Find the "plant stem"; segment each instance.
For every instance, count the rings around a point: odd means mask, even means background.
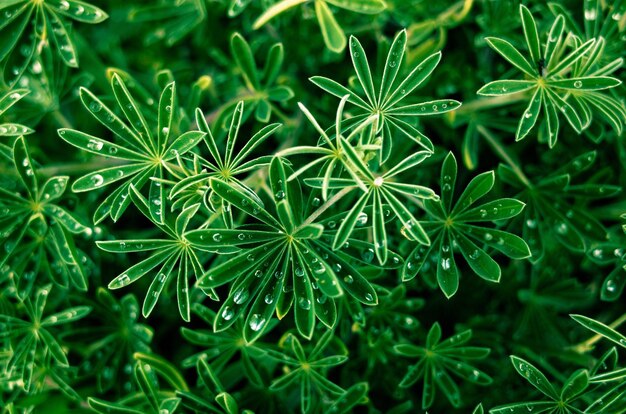
[[[470,115],[481,110],[507,105],[527,100],[528,99],[528,95],[524,93],[519,94],[505,95],[474,100],[464,104],[454,112],[459,116],[468,114]]]
[[[55,110],[51,114],[57,124],[62,128],[72,128],[72,124],[69,121],[62,113],[59,109]]]
[[[504,161],[509,165],[517,176],[527,187],[532,188],[532,184],[517,163],[515,163],[498,139],[498,138],[482,125],[478,125],[477,130],[487,141],[493,149],[500,157]]]
[[[99,157],[89,162],[66,163],[48,166],[38,170],[38,173],[43,176],[49,177],[59,175],[78,175],[100,169],[125,164],[121,160]]]
[[[307,225],[312,223],[322,214],[329,208],[338,201],[355,188],[355,186],[351,187],[347,187],[335,194],[329,199],[318,209],[307,218],[298,228],[301,228]]]
[[[580,343],[571,348],[576,352],[581,353],[585,353],[592,350],[594,344],[604,337],[598,333],[587,340]],[[608,326],[613,329],[618,327],[626,321],[626,313],[625,313]]]

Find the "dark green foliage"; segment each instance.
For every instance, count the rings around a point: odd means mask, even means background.
[[[0,414],[55,413],[392,413],[626,413],[626,306],[626,173],[624,57],[626,49],[626,0],[528,2],[476,0],[158,0],[154,1],[0,0]]]

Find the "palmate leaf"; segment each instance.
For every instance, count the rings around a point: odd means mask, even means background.
[[[158,113],[158,125],[149,126],[139,104],[131,95],[125,83],[116,72],[112,77],[111,84],[116,99],[128,123],[121,119],[99,99],[84,87],[80,89],[81,101],[90,114],[114,134],[119,139],[119,144],[72,129],[59,129],[58,134],[66,142],[82,150],[108,158],[119,160],[122,165],[95,171],[79,178],[72,186],[74,192],[92,191],[118,182],[123,182],[97,207],[93,220],[97,224],[109,216],[116,222],[130,204],[129,190],[132,185],[139,190],[149,182],[150,205],[150,217],[159,224],[163,223],[160,205],[164,205],[165,195],[159,180],[148,180],[152,177],[162,180],[171,168],[171,161],[195,147],[206,134],[200,131],[189,131],[179,135],[174,135],[173,120],[178,111],[174,82],[168,85],[162,91]]]
[[[542,260],[546,247],[551,237],[572,251],[584,251],[593,244],[606,240],[607,232],[603,225],[582,206],[594,200],[612,197],[621,192],[621,187],[604,183],[595,183],[587,185],[577,184],[575,180],[593,167],[598,152],[592,151],[576,156],[557,170],[539,178],[524,182],[512,168],[501,164],[499,168],[499,175],[504,182],[513,186],[519,193],[514,197],[526,203],[525,211],[513,223],[522,220],[523,237],[527,242],[532,255],[529,259],[534,263]]]
[[[191,308],[189,278],[193,275],[197,280],[203,272],[203,262],[206,251],[228,253],[233,250],[229,248],[201,249],[192,247],[187,239],[187,227],[201,205],[195,204],[183,209],[175,219],[169,217],[161,222],[155,221],[150,208],[150,202],[131,185],[131,199],[145,217],[151,220],[165,235],[165,239],[152,239],[109,241],[101,241],[97,242],[98,247],[106,251],[118,253],[145,251],[153,252],[149,257],[137,263],[113,279],[109,284],[109,289],[118,289],[128,285],[147,275],[151,275],[153,279],[148,289],[143,304],[142,313],[145,318],[150,315],[166,285],[175,284],[179,312],[184,321],[189,321]],[[158,204],[166,217],[165,205]],[[207,290],[208,294],[215,297],[215,292]]]
[[[73,235],[89,231],[74,214],[58,204],[65,191],[69,176],[57,176],[49,179],[41,186],[37,170],[24,138],[19,136],[13,145],[13,166],[19,178],[17,188],[26,190],[24,195],[14,193],[0,188],[0,207],[9,214],[0,221],[1,239],[0,268],[6,269],[2,273],[12,273],[16,278],[19,295],[27,295],[34,283],[36,274],[42,277],[45,283],[53,282],[59,286],[68,287],[70,282],[80,290],[87,290],[87,277],[82,263],[84,255],[74,244]]]
[[[203,249],[240,248],[240,252],[220,264],[209,269],[198,282],[199,287],[212,288],[231,283],[230,293],[217,315],[213,326],[217,333],[234,324],[239,316],[245,313],[244,338],[251,343],[263,333],[275,310],[279,318],[283,318],[293,303],[296,326],[302,336],[311,337],[316,319],[332,328],[336,321],[336,309],[335,298],[346,292],[365,304],[372,305],[377,302],[376,293],[366,279],[350,263],[350,257],[344,253],[335,253],[319,239],[324,228],[319,224],[305,222],[300,188],[297,180],[287,181],[288,173],[280,158],[274,158],[270,167],[270,180],[276,212],[275,216],[249,196],[233,185],[214,179],[210,180],[213,191],[231,205],[265,224],[252,230],[244,227],[232,229],[202,229],[189,232],[187,238],[191,244]]]
[[[418,246],[409,254],[403,268],[403,280],[411,280],[416,276],[425,262],[431,257],[437,257],[437,278],[440,288],[448,298],[454,295],[458,288],[459,273],[454,257],[454,245],[475,274],[488,281],[499,282],[501,275],[500,267],[485,249],[489,248],[499,251],[513,259],[522,259],[530,257],[530,251],[524,240],[513,234],[494,228],[483,227],[480,223],[508,219],[521,213],[525,204],[516,199],[504,198],[491,201],[475,206],[476,202],[490,192],[494,183],[495,175],[493,171],[481,174],[473,178],[454,204],[453,200],[457,173],[457,162],[451,151],[444,160],[441,175],[441,197],[439,201],[426,200],[424,206],[428,214],[428,233],[431,239],[439,241],[430,247]]]
[[[544,400],[540,401],[527,401],[503,405],[493,408],[489,412],[495,414],[507,413],[538,412],[550,412],[558,410],[560,412],[573,414],[582,412],[577,406],[575,402],[590,384],[588,371],[583,369],[574,372],[566,379],[560,393],[539,369],[529,362],[519,357],[512,355],[510,358],[515,369],[524,379],[541,393]],[[548,401],[544,401],[547,397]]]
[[[30,391],[33,383],[33,371],[53,364],[64,367],[69,365],[66,354],[56,336],[51,333],[60,326],[83,318],[91,312],[91,306],[79,306],[65,309],[55,313],[44,316],[52,286],[48,284],[43,286],[35,292],[32,298],[26,298],[23,303],[23,315],[17,317],[0,314],[0,321],[5,327],[0,335],[0,338],[5,338],[11,343],[15,350],[8,364],[8,369],[17,373],[22,377],[22,388],[26,391]]]
[[[51,39],[57,56],[67,65],[71,67],[78,67],[78,57],[74,43],[68,32],[68,19],[84,23],[96,24],[106,20],[108,16],[104,11],[90,4],[75,0],[48,0],[42,1],[23,0],[8,2],[0,6],[0,11],[5,19],[0,26],[0,60],[4,66],[4,81],[12,87],[22,76],[43,43]]]
[[[386,61],[380,90],[376,93],[368,60],[364,50],[357,38],[350,37],[350,51],[357,78],[365,94],[365,98],[334,81],[325,77],[315,76],[309,79],[315,84],[327,92],[340,98],[349,94],[348,102],[357,106],[355,113],[368,116],[373,115],[379,115],[380,119],[378,123],[377,133],[381,134],[382,143],[380,158],[381,164],[391,155],[392,145],[391,136],[397,133],[414,141],[428,151],[433,151],[434,147],[430,140],[406,121],[412,117],[426,115],[441,114],[454,110],[460,106],[460,102],[453,100],[444,100],[427,102],[416,105],[400,105],[408,96],[428,78],[441,59],[441,53],[437,53],[428,57],[416,67],[398,84],[396,80],[399,68],[402,63],[406,48],[407,36],[406,31],[402,31],[395,38],[390,48]]]
[[[293,97],[292,89],[284,85],[275,85],[277,77],[280,72],[284,59],[283,43],[277,43],[272,46],[267,53],[265,67],[261,68],[258,67],[251,49],[247,41],[238,33],[234,33],[231,38],[230,49],[235,62],[240,71],[250,95],[246,100],[250,111],[254,110],[256,119],[261,122],[269,122],[275,104],[284,103]]]
[[[527,136],[541,118],[539,113],[544,112],[543,121],[548,132],[547,138],[543,138],[551,148],[556,144],[559,130],[558,112],[562,113],[572,128],[579,134],[590,126],[592,109],[599,113],[609,113],[609,121],[620,134],[624,110],[610,96],[595,91],[614,88],[622,84],[619,79],[608,76],[611,72],[603,73],[597,71],[602,54],[604,38],[592,39],[582,42],[578,37],[570,35],[564,40],[564,15],[558,15],[549,31],[548,40],[542,52],[542,45],[534,17],[527,7],[520,5],[520,15],[530,59],[526,59],[518,50],[507,41],[497,38],[486,38],[488,45],[504,58],[524,73],[531,80],[502,80],[490,82],[478,90],[478,95],[497,96],[532,91],[529,102],[519,121],[516,136],[516,142]],[[611,71],[615,71],[622,64],[621,60],[615,62]],[[611,103],[607,105],[597,103],[597,99],[604,99]]]
[[[167,46],[172,46],[180,41],[199,27],[202,28],[201,23],[206,20],[207,16],[206,2],[193,0],[174,0],[157,3],[159,4],[140,4],[134,5],[128,12],[128,20],[133,23],[140,23],[149,24],[150,28],[145,34],[145,43],[150,45],[164,40]],[[176,8],[176,13],[172,13],[172,8]]]
[[[483,386],[488,386],[493,382],[491,377],[465,361],[470,360],[477,360],[486,358],[490,352],[490,348],[467,346],[466,343],[471,340],[472,334],[471,330],[464,331],[456,334],[441,342],[441,326],[436,322],[429,330],[425,346],[421,347],[410,344],[398,344],[394,346],[395,353],[401,356],[411,358],[418,358],[418,362],[410,367],[407,373],[398,385],[403,388],[409,388],[422,377],[424,382],[422,390],[422,409],[426,410],[433,404],[435,393],[435,388],[439,388],[454,407],[459,407],[461,403],[461,397],[459,388],[452,378],[451,374],[471,383]]]
[[[224,181],[232,183],[254,198],[258,203],[262,204],[261,200],[239,177],[248,175],[268,165],[272,156],[251,157],[282,125],[278,123],[269,124],[261,129],[248,139],[239,137],[239,131],[242,125],[242,116],[245,107],[244,101],[240,101],[234,109],[231,118],[226,139],[224,152],[219,148],[215,136],[200,109],[196,109],[196,122],[201,132],[205,133],[204,141],[211,157],[205,157],[194,153],[192,158],[185,156],[177,158],[178,166],[186,177],[172,182],[173,186],[169,192],[168,198],[173,200],[173,208],[178,208],[201,202],[210,211],[221,209],[222,217],[227,226],[232,226],[232,214],[228,204],[222,204],[219,197],[215,198],[209,182],[212,177],[218,178]],[[246,142],[239,151],[235,152],[237,139]]]
[[[398,199],[398,195],[424,199],[438,199],[437,195],[428,187],[397,182],[393,179],[398,174],[419,164],[432,154],[428,151],[421,151],[411,155],[401,161],[393,168],[381,175],[375,175],[371,172],[354,146],[346,139],[340,136],[338,140],[339,147],[343,155],[341,159],[346,169],[350,173],[351,179],[339,179],[309,180],[305,182],[313,187],[320,187],[323,191],[325,186],[335,185],[346,190],[354,191],[359,188],[364,191],[358,197],[335,235],[333,250],[339,249],[351,235],[365,209],[366,205],[371,202],[371,211],[373,234],[376,256],[380,264],[385,264],[388,256],[387,238],[385,224],[386,220],[383,214],[383,202],[388,205],[401,226],[406,237],[424,244],[430,244],[430,240],[417,220],[406,206]]]
[[[327,371],[344,363],[348,360],[347,355],[336,354],[328,356],[323,355],[333,340],[334,334],[333,330],[327,330],[317,341],[314,347],[309,346],[307,352],[298,338],[289,333],[280,342],[285,344],[285,349],[279,351],[271,349],[266,349],[266,356],[290,369],[287,374],[273,381],[269,389],[273,391],[282,390],[300,384],[300,409],[302,413],[310,412],[314,401],[319,401],[322,399],[313,399],[312,395],[315,390],[334,399],[330,403],[334,403],[340,407],[349,402],[348,396],[352,394],[364,394],[362,387],[347,391],[327,378]],[[353,405],[359,401],[353,401]]]

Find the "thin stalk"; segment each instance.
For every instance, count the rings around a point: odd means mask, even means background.
[[[487,141],[500,158],[508,164],[512,169],[517,176],[527,187],[532,188],[532,184],[517,163],[515,163],[499,140],[487,129],[481,125],[477,125],[477,130]]]
[[[498,107],[513,104],[519,102],[528,100],[528,94],[524,93],[518,93],[518,94],[495,96],[497,97],[491,97],[473,100],[468,103],[463,103],[463,105],[455,111],[455,116],[460,116],[468,114],[472,114],[479,111],[495,107]]]
[[[601,334],[596,334],[587,340],[573,346],[572,349],[576,352],[581,353],[585,353],[592,350],[594,348],[594,344],[604,338]],[[615,329],[625,322],[626,322],[626,313],[625,313],[608,326],[613,329]]]
[[[351,187],[347,187],[335,194],[329,199],[306,219],[298,228],[299,229],[307,225],[312,223],[322,214],[329,208],[355,188],[357,187],[355,186]]]
[[[120,160],[109,158],[99,157],[87,162],[66,163],[48,166],[38,169],[38,174],[48,177],[60,175],[80,175],[100,169],[110,167],[126,164],[125,162]]]
[[[62,113],[59,109],[55,110],[56,111],[51,112],[51,114],[56,123],[62,128],[73,128],[72,124],[69,121]]]

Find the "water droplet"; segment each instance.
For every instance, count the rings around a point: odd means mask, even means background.
[[[285,192],[281,190],[280,190],[276,192],[275,197],[275,198],[280,200],[281,199],[285,198]]]
[[[366,225],[368,221],[368,217],[367,213],[363,212],[361,212],[358,216],[356,221],[356,225],[358,226],[362,226]]]
[[[304,270],[302,268],[298,267],[295,270],[295,274],[297,277],[301,277],[304,276]]]
[[[371,293],[367,293],[364,295],[364,299],[369,302],[372,302],[374,299],[372,294]]]
[[[245,240],[246,237],[245,234],[241,233],[239,234],[238,234],[237,238],[242,241]]]
[[[310,300],[304,297],[299,297],[298,302],[298,306],[303,309],[305,310],[309,310],[311,308],[311,304]]]
[[[59,9],[65,11],[69,10],[70,6],[69,2],[65,0],[63,0],[60,2]]]
[[[443,258],[441,261],[441,265],[442,269],[446,271],[450,269],[451,267],[451,262],[450,258]]]
[[[382,186],[384,182],[384,178],[380,176],[378,177],[376,177],[373,183],[374,186],[378,187]]]
[[[487,211],[484,209],[480,209],[480,216],[481,218],[485,218],[487,215]],[[497,212],[497,209],[496,210]]]
[[[255,277],[259,278],[263,275],[263,271],[259,269],[257,269],[254,274],[255,276]]]
[[[265,303],[268,304],[272,304],[272,303],[274,299],[272,294],[267,294],[264,299]]]
[[[118,279],[118,285],[121,287],[128,285],[131,281],[129,276],[126,274],[122,274]]]
[[[531,112],[527,111],[526,113],[525,111],[524,117],[527,118],[527,119],[532,117],[534,115]]]
[[[226,320],[227,321],[233,318],[234,314],[234,312],[229,306],[225,306],[221,314],[222,319]]]
[[[235,292],[233,299],[234,303],[238,304],[242,304],[248,299],[249,295],[249,293],[247,289],[242,288]]]
[[[485,233],[484,238],[487,241],[489,241],[493,239],[493,235],[490,233]]]
[[[375,253],[373,249],[370,248],[364,251],[363,250],[362,257],[363,261],[370,263],[373,259],[375,255]]]
[[[611,279],[608,279],[605,284],[605,288],[607,292],[612,293],[616,291],[617,287],[616,283]]]
[[[595,9],[588,9],[584,10],[584,16],[585,20],[588,20],[592,21],[596,20],[597,16],[597,10]]]
[[[98,187],[102,185],[104,182],[102,175],[98,174],[96,174],[91,177],[92,184],[94,187]]]
[[[311,202],[312,206],[316,207],[320,205],[321,201],[319,198],[315,197],[316,198],[313,198]]]
[[[259,331],[263,326],[266,320],[265,319],[262,315],[258,314],[253,314],[250,319],[249,324],[250,328],[254,331]]]
[[[346,284],[352,284],[354,280],[352,276],[350,275],[348,275],[343,278],[345,279],[343,279]]]
[[[568,230],[566,223],[562,222],[559,222],[555,227],[556,232],[562,235],[566,234]]]
[[[220,233],[217,233],[213,234],[212,238],[214,242],[220,242],[222,238],[222,235]]]
[[[169,133],[169,128],[167,127],[163,127],[161,131],[163,136],[167,136]]]
[[[581,88],[582,86],[582,81],[578,81],[580,80],[574,82],[574,87],[577,88]]]

